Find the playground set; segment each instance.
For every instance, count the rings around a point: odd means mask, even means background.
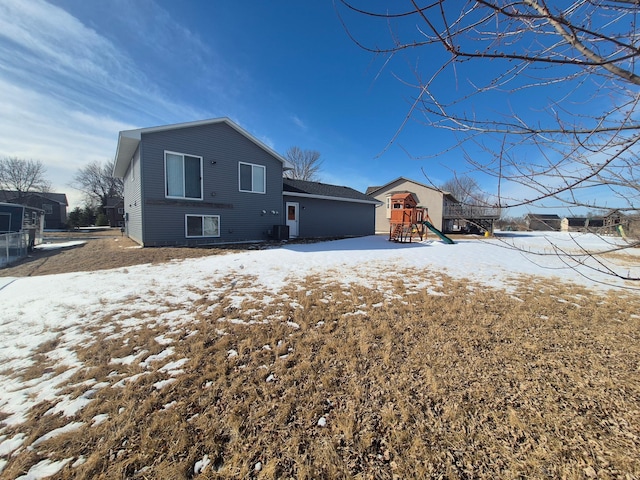
[[[427,208],[418,206],[415,197],[410,193],[398,193],[391,196],[391,207],[390,230],[389,241],[404,243],[412,242],[415,236],[421,241],[426,238],[427,233],[427,229],[433,231],[445,244],[454,244],[454,241],[443,233],[433,225],[431,218],[429,217]]]

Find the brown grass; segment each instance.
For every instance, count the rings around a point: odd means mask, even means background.
[[[78,234],[70,238],[77,240],[87,240],[86,244],[61,249],[49,250],[37,250],[31,253],[27,258],[0,270],[0,276],[13,276],[20,277],[86,271],[91,271],[150,263],[164,263],[175,259],[194,258],[227,253],[234,250],[216,248],[210,249],[204,248],[170,247],[156,248],[141,248],[134,242],[127,237],[102,235],[103,238],[83,237],[87,234]],[[52,240],[64,242],[67,238],[58,236]]]
[[[175,355],[169,360],[190,359],[175,382],[159,390],[152,384],[169,376],[157,369],[162,362],[122,388],[102,388],[74,420],[87,423],[81,430],[55,438],[11,457],[2,475],[14,479],[42,458],[86,458],[84,465],[66,467],[54,478],[381,478],[640,478],[640,298],[618,294],[598,296],[581,288],[526,278],[514,294],[476,286],[442,277],[444,297],[407,291],[399,280],[390,292],[311,279],[282,291],[281,301],[264,306],[258,300],[233,310],[225,299],[210,300],[204,291],[191,308],[199,318],[193,325],[171,331],[161,325],[115,335],[96,334],[95,343],[77,352],[86,366],[71,383],[92,379],[111,382],[146,371],[138,364],[110,366],[109,359],[147,351],[141,359],[165,349],[153,339],[160,334],[174,338]],[[15,429],[29,432],[29,442],[70,420],[45,414],[51,404],[35,407],[28,424]],[[198,475],[194,475],[194,464],[206,454],[211,463]],[[109,414],[106,422],[91,428],[91,419],[97,414]],[[414,278],[416,272],[400,272],[398,278]]]

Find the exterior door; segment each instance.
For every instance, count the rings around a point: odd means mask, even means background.
[[[286,224],[289,228],[289,234],[290,238],[294,238],[298,237],[299,231],[299,204],[296,202],[286,202]]]

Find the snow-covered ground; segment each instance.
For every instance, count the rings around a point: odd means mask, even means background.
[[[264,302],[276,301],[281,288],[310,276],[317,280],[338,281],[345,285],[360,284],[384,290],[393,279],[393,272],[407,270],[417,273],[408,284],[410,288],[436,291],[439,273],[470,280],[481,285],[509,289],[514,279],[526,275],[551,276],[597,289],[640,286],[596,271],[556,255],[557,251],[579,252],[581,247],[605,251],[624,244],[621,239],[602,239],[593,235],[504,233],[498,239],[462,239],[453,246],[436,240],[407,244],[391,243],[383,235],[309,244],[297,244],[278,248],[176,261],[160,265],[142,265],[103,271],[74,273],[24,278],[0,278],[0,411],[8,415],[0,429],[0,473],[11,454],[46,440],[42,438],[25,446],[26,435],[5,435],[6,427],[21,424],[30,408],[44,400],[55,402],[54,413],[61,412],[70,419],[65,432],[79,427],[72,416],[89,403],[97,389],[113,385],[106,382],[87,384],[85,394],[73,399],[58,393],[72,375],[84,366],[74,354],[74,348],[92,341],[86,327],[99,326],[106,332],[113,331],[115,325],[102,325],[103,318],[112,314],[123,335],[142,324],[154,322],[182,325],[189,322],[191,313],[185,306],[204,295],[214,298],[231,296],[238,307],[246,300],[262,298]],[[24,381],[19,373],[32,365],[34,352],[42,345],[54,339],[59,343],[54,353],[57,364],[70,367],[61,374],[47,373],[39,378]],[[114,367],[134,361],[159,364],[170,377],[178,375],[184,359],[169,359],[172,355],[171,339],[157,338],[158,343],[166,345],[164,354],[150,358],[131,358],[113,359]],[[628,255],[624,264],[606,265],[622,276],[640,276],[640,248],[625,250]],[[64,462],[44,461],[34,466],[25,478],[43,478],[56,472],[75,459]],[[596,265],[586,256],[583,261],[588,265]],[[99,424],[105,418],[95,418],[93,424]]]
[[[36,246],[35,247],[36,250],[54,250],[81,245],[87,242],[84,240],[78,240],[76,241],[57,242],[53,243],[43,243]]]

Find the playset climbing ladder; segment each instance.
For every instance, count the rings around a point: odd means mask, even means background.
[[[413,194],[409,193],[397,193],[390,198],[391,206],[390,233],[389,240],[402,243],[411,242],[417,237],[420,241],[426,238],[427,229],[431,230],[446,243],[453,244],[453,241],[434,226],[428,214],[427,208],[419,207]]]

